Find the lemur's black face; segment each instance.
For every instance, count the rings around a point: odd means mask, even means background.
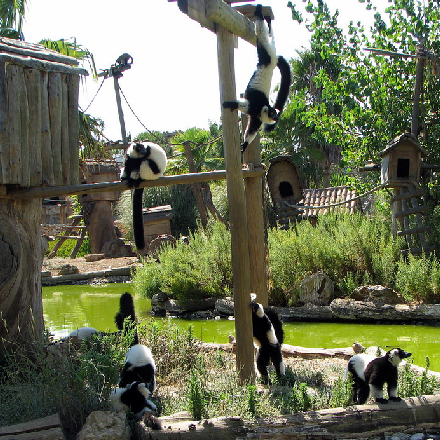
[[[145,155],[145,148],[144,144],[140,143],[136,143],[134,147],[134,149],[137,153],[141,155]]]

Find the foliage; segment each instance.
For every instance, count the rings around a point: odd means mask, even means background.
[[[437,258],[424,256],[418,257],[409,254],[407,262],[403,260],[398,263],[396,278],[396,287],[398,290],[407,301],[420,301],[437,303],[440,291],[440,264]]]
[[[151,297],[160,290],[169,293],[172,297],[180,300],[210,297],[221,297],[230,293],[232,282],[230,247],[230,236],[223,223],[212,223],[206,231],[198,231],[190,236],[189,245],[178,241],[175,246],[164,246],[160,253],[160,266],[154,262],[146,262],[143,267],[138,269],[134,278],[134,285],[136,292],[147,297]]]
[[[399,396],[403,398],[408,397],[434,394],[438,391],[440,383],[436,377],[428,374],[429,364],[429,358],[426,358],[426,368],[421,375],[416,375],[411,368],[411,364],[408,362],[399,367],[399,381],[398,386],[399,392]]]
[[[77,239],[69,239],[64,241],[64,242],[58,250],[57,253],[57,257],[62,258],[69,258],[77,243]],[[91,253],[91,246],[89,237],[85,237],[83,242],[77,254],[77,257],[83,257],[83,256]],[[50,253],[58,241],[48,241],[49,246],[46,255]]]
[[[26,4],[26,0],[0,0],[0,36],[10,38],[24,40],[24,36],[22,32],[23,25],[25,14]]]
[[[129,346],[117,336],[106,336],[99,338],[95,336],[79,351],[65,343],[62,347],[47,346],[47,338],[37,341],[32,345],[14,342],[4,351],[0,364],[0,405],[2,409],[0,416],[0,426],[15,424],[59,412],[64,427],[70,432],[78,432],[90,412],[94,410],[108,410],[108,397],[112,387],[117,383],[120,369],[124,361],[125,349]]]
[[[366,160],[379,161],[378,154],[390,140],[404,132],[410,131],[416,64],[412,59],[399,56],[391,57],[365,50],[366,47],[413,55],[418,54],[419,44],[435,55],[439,53],[440,11],[435,1],[431,0],[422,3],[416,0],[390,0],[384,11],[378,12],[382,2],[358,0],[365,5],[365,18],[374,24],[367,30],[361,21],[351,22],[345,31],[338,24],[339,13],[331,11],[324,0],[311,0],[300,3],[289,2],[293,20],[304,26],[310,33],[310,47],[298,52],[298,57],[292,60],[293,82],[290,98],[274,136],[280,139],[280,143],[271,137],[274,155],[284,150],[291,154],[304,176],[319,186],[324,158],[339,165],[346,175],[356,167],[364,164]],[[440,151],[437,147],[439,125],[438,117],[440,80],[436,75],[437,61],[427,61],[424,73],[424,83],[419,120],[420,132],[419,140],[429,153],[428,162],[438,163]],[[338,148],[342,150],[342,162],[330,159]],[[369,182],[357,182],[367,187]]]
[[[363,215],[328,214],[320,217],[316,228],[306,221],[301,222],[297,227],[298,235],[292,230],[270,230],[269,235],[269,263],[272,276],[271,303],[296,305],[299,289],[299,284],[306,276],[322,270],[334,281],[337,291],[345,295],[350,294],[354,288],[367,283],[393,285],[397,261],[399,261],[399,246],[394,241],[388,223],[374,219],[369,219]]]

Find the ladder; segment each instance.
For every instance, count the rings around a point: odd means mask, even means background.
[[[423,253],[427,255],[436,248],[428,245],[425,234],[430,231],[430,227],[424,225],[423,220],[424,214],[427,208],[421,199],[424,195],[423,191],[416,182],[408,181],[404,185],[394,188],[394,195],[391,200],[391,205],[393,217],[393,232],[396,232],[396,236],[405,236],[409,248],[401,251],[405,255],[409,253],[416,255]],[[397,230],[397,223],[399,223],[401,230]]]

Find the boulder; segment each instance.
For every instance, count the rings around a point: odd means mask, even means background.
[[[123,411],[118,412],[106,411],[94,411],[88,416],[84,425],[78,435],[76,440],[129,440],[131,435],[130,430],[126,422],[126,413]]]
[[[234,314],[234,302],[232,298],[228,297],[229,298],[221,298],[216,300],[215,305],[215,311],[217,314],[224,315],[233,316]]]
[[[115,240],[106,242],[102,247],[101,252],[104,253],[106,258],[114,258],[129,257],[136,255],[131,246],[132,245],[126,244],[122,239],[118,238]]]
[[[359,301],[370,301],[379,304],[401,304],[405,302],[401,295],[397,292],[390,288],[380,285],[365,285],[367,286],[362,286],[355,289],[350,296],[350,298]]]
[[[331,279],[327,275],[322,272],[318,272],[314,274],[306,277],[300,284],[299,302],[303,304],[311,304],[321,306],[329,305],[334,296],[334,285]]]
[[[64,264],[61,268],[58,274],[61,275],[67,275],[78,274],[79,272],[78,266],[77,268],[76,266],[69,264]]]

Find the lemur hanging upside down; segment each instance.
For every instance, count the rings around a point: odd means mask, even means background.
[[[244,133],[244,141],[242,145],[243,153],[246,149],[248,144],[252,142],[262,124],[264,132],[269,132],[273,130],[283,110],[288,97],[291,80],[291,73],[289,63],[281,56],[276,57],[276,53],[270,17],[263,17],[262,10],[262,5],[258,4],[255,10],[256,21],[255,26],[257,41],[258,64],[247,86],[243,99],[236,101],[229,101],[223,102],[223,107],[241,111],[248,114],[248,123]],[[281,75],[281,80],[276,101],[274,106],[270,106],[269,97],[273,72],[276,66],[279,68]]]

